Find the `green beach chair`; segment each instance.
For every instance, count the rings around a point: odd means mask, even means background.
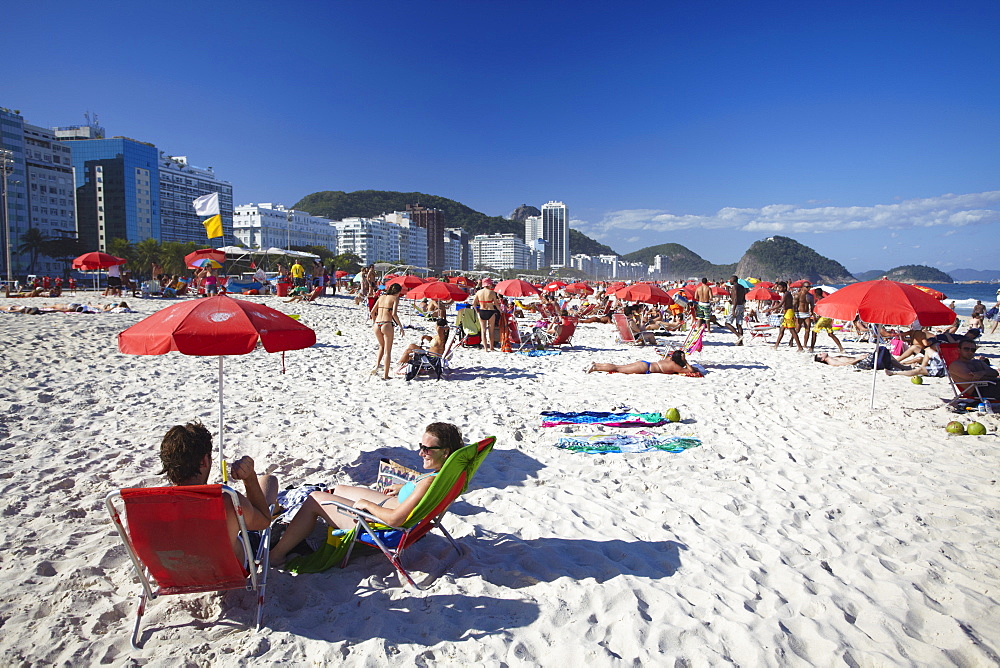
[[[454,500],[464,492],[476,471],[493,447],[497,437],[488,437],[478,442],[462,447],[451,455],[437,474],[428,490],[418,503],[402,526],[394,527],[383,524],[374,516],[352,507],[335,502],[325,502],[324,505],[336,505],[341,512],[356,518],[355,527],[346,533],[328,529],[327,541],[317,552],[288,561],[288,571],[299,573],[323,572],[334,565],[346,566],[356,542],[361,542],[379,549],[396,569],[402,583],[420,589],[402,565],[401,558],[402,552],[432,529],[438,528],[460,555],[463,551],[441,523],[441,518]]]

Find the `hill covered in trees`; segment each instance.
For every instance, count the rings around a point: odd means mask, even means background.
[[[875,280],[885,276],[894,281],[912,283],[953,283],[954,279],[948,274],[935,268],[924,265],[905,265],[886,270],[872,270],[861,273],[856,276],[860,281]]]
[[[846,268],[838,262],[820,255],[812,249],[790,238],[781,236],[775,236],[753,243],[737,264],[736,274],[742,277],[750,276],[768,280],[783,279],[807,279],[813,282],[838,283],[852,282],[854,278]]]
[[[732,274],[736,264],[715,265],[684,246],[676,243],[668,243],[644,248],[622,256],[623,260],[653,265],[655,255],[665,256],[666,260],[663,270],[664,277],[672,279],[681,279],[695,277],[726,278]]]
[[[385,213],[405,210],[407,204],[439,209],[444,212],[446,226],[461,228],[471,235],[482,234],[515,234],[523,238],[524,232],[523,220],[517,221],[498,216],[488,216],[452,199],[416,192],[363,190],[354,192],[334,191],[321,191],[306,196],[296,203],[292,208],[334,220],[339,220],[350,217],[375,217]],[[580,232],[570,228],[570,253],[603,254],[616,254],[611,248],[592,239]]]

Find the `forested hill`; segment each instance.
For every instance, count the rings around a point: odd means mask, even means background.
[[[742,277],[750,276],[766,280],[797,279],[807,279],[813,282],[838,283],[852,282],[854,278],[844,266],[837,262],[822,256],[812,249],[790,238],[778,235],[753,243],[738,263],[736,274]]]
[[[695,277],[706,277],[714,279],[729,278],[735,268],[735,264],[718,265],[711,263],[684,246],[676,243],[669,243],[647,247],[623,256],[624,260],[652,265],[657,254],[666,258],[663,274],[665,278],[674,279],[681,279]]]
[[[339,220],[350,217],[374,217],[386,213],[405,210],[407,204],[444,210],[446,227],[460,227],[471,235],[482,234],[515,234],[523,238],[524,224],[499,216],[488,216],[454,200],[418,192],[407,193],[391,191],[363,190],[354,192],[334,191],[322,191],[308,195],[295,204],[292,208],[334,220]],[[570,229],[570,253],[615,254],[612,249],[590,238],[576,230]]]
[[[858,280],[874,280],[886,276],[891,280],[912,283],[954,283],[952,276],[935,268],[924,265],[905,265],[886,270],[870,270],[857,275]]]

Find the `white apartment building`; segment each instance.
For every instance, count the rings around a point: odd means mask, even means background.
[[[388,223],[400,226],[399,237],[399,247],[398,258],[402,260],[402,263],[424,268],[428,266],[428,229],[417,225],[412,220],[410,212],[406,211],[398,211],[384,215],[383,219]]]
[[[473,269],[478,270],[484,267],[488,267],[494,270],[509,269],[538,269],[536,254],[515,234],[494,234],[492,235],[476,235],[471,242]]]
[[[537,240],[544,239],[544,235],[542,223],[542,217],[540,216],[529,216],[525,218],[524,223],[525,228],[524,241],[529,246],[533,246]]]
[[[551,201],[541,206],[541,215],[542,237],[547,242],[545,260],[543,266],[551,266],[556,267],[568,265],[570,261],[569,246],[569,223],[568,208],[562,201]]]
[[[219,245],[226,245],[234,238],[232,184],[217,178],[212,167],[202,168],[191,165],[186,156],[171,156],[159,151],[159,197],[161,217],[160,241],[196,242],[201,243],[206,241],[205,229],[191,204],[198,197],[215,192],[219,193],[219,208],[223,227],[224,239],[214,241]]]
[[[468,234],[463,228],[446,228],[444,232],[444,270],[452,270],[467,271],[472,269],[471,247]]]
[[[57,141],[53,132],[48,129],[23,123],[23,152],[27,184],[27,196],[28,228],[38,229],[47,239],[77,236],[75,185],[73,167],[70,147]],[[66,266],[64,261],[39,255],[34,266],[34,273],[41,275],[60,275]],[[21,240],[12,234],[15,248]]]
[[[275,247],[287,249],[291,246],[322,246],[338,253],[338,231],[333,221],[292,209],[286,209],[282,204],[259,203],[241,205],[235,208],[233,215],[233,232],[240,244],[249,248],[268,248]]]

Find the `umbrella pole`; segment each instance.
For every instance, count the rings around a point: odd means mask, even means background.
[[[874,409],[875,390],[876,382],[878,375],[878,364],[880,342],[879,341],[878,325],[870,325],[870,329],[872,337],[875,342],[875,347],[873,361],[873,373],[871,394],[870,403],[870,408]]]
[[[218,381],[219,425],[219,454],[221,469],[223,483],[228,483],[228,478],[226,462],[224,451],[223,395],[223,355],[218,356],[218,368],[219,372]]]

